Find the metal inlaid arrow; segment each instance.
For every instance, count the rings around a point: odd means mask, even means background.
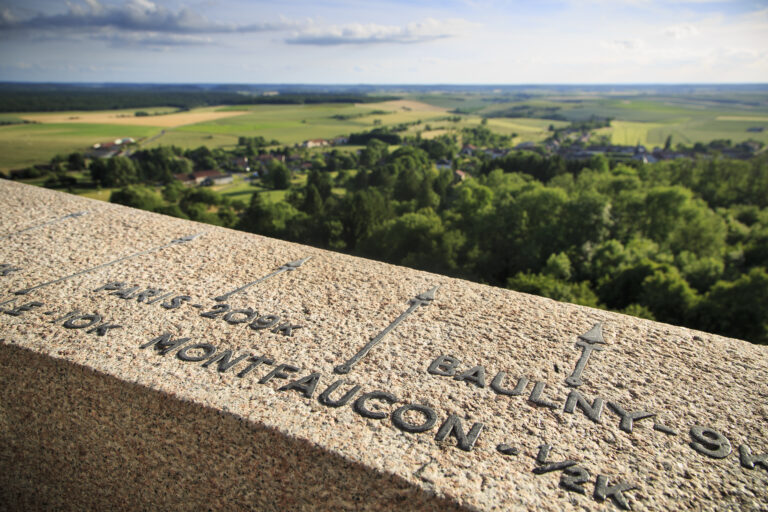
[[[312,258],[310,256],[305,258],[287,263],[281,266],[275,271],[247,284],[214,298],[215,301],[221,302],[226,300],[231,296],[247,289],[254,285],[285,272],[295,270]]]
[[[54,219],[32,226],[25,228],[21,230],[3,235],[0,235],[0,239],[8,238],[12,236],[30,231],[36,229],[40,228],[63,221],[68,219],[75,218],[82,216],[88,213],[88,211],[81,211],[79,212],[71,213],[58,218]]]
[[[439,287],[437,286],[409,300],[410,305],[407,310],[400,315],[389,325],[368,342],[361,350],[344,363],[335,367],[334,372],[338,374],[346,374],[350,372],[353,366],[368,354],[377,344],[381,342],[386,335],[399,325],[402,321],[416,310],[420,306],[426,306],[433,302],[435,293]]]
[[[32,287],[13,292],[17,295],[25,295],[35,290],[65,281],[87,273],[95,271],[112,265],[118,263],[154,252],[176,245],[191,241],[203,234],[203,233],[196,234],[174,239],[171,242],[136,253],[105,263],[50,281],[39,284]]]
[[[586,366],[588,359],[593,351],[601,351],[604,349],[598,345],[606,343],[602,335],[602,323],[597,323],[586,333],[579,336],[579,341],[576,342],[576,346],[582,348],[582,353],[571,375],[566,378],[566,383],[573,387],[578,387],[582,385],[581,375]]]

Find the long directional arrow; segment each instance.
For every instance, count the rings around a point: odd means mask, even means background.
[[[63,221],[68,219],[75,218],[82,216],[88,213],[87,211],[81,211],[79,212],[71,213],[58,218],[54,219],[35,225],[25,228],[21,230],[3,235],[0,235],[0,239],[8,238],[12,236],[30,231],[36,229],[40,228]]]
[[[35,290],[71,279],[81,275],[101,269],[112,265],[121,262],[158,251],[169,247],[191,241],[203,234],[203,233],[196,234],[174,239],[170,242],[160,246],[155,247],[114,260],[86,269],[80,271],[51,281],[45,282],[29,288],[20,290],[13,292],[17,295],[25,295]]]
[[[410,305],[407,310],[400,315],[389,325],[368,342],[363,348],[352,357],[344,363],[335,367],[334,372],[338,374],[346,374],[350,372],[353,366],[368,354],[377,344],[381,342],[386,335],[399,325],[402,321],[416,310],[420,306],[428,306],[434,299],[435,292],[439,289],[437,286],[409,300]]]
[[[221,302],[226,300],[231,296],[247,289],[254,285],[285,272],[295,270],[308,261],[312,257],[307,257],[302,259],[286,263],[278,268],[277,270],[258,279],[233,290],[222,295],[215,297],[214,300]]]

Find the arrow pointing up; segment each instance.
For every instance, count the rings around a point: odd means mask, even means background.
[[[14,292],[17,295],[25,295],[35,290],[71,279],[78,276],[104,268],[118,263],[155,252],[182,243],[188,242],[202,235],[202,233],[190,235],[174,239],[168,243],[110,261],[54,280],[42,283],[26,289],[19,290]]]
[[[382,341],[384,337],[420,306],[426,306],[433,301],[435,293],[439,287],[436,286],[429,290],[420,294],[409,300],[410,307],[398,316],[392,323],[385,328],[372,339],[357,353],[344,363],[336,366],[333,371],[338,374],[346,374],[351,371],[352,367],[368,354],[376,345]]]
[[[0,240],[6,238],[40,228],[63,221],[63,220],[80,217],[88,213],[88,211],[81,211],[65,215],[61,217],[44,222],[43,223],[28,227],[12,233],[5,234],[0,236]]]
[[[224,294],[218,296],[214,298],[215,301],[220,302],[227,300],[231,296],[247,289],[256,284],[287,271],[293,271],[300,267],[312,257],[307,257],[302,259],[289,262],[282,265],[275,271],[262,277]]]
[[[581,339],[589,343],[594,344],[600,343],[601,344],[607,344],[604,339],[602,335],[602,323],[596,323],[587,333],[577,336]]]
[[[569,386],[578,387],[583,384],[581,376],[586,366],[592,352],[605,350],[598,345],[606,344],[602,334],[602,323],[597,323],[586,333],[577,337],[581,340],[576,342],[576,346],[582,348],[582,353],[571,375],[566,378],[566,382]]]

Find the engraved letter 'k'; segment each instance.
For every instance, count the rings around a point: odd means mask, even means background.
[[[575,342],[577,347],[582,347],[582,353],[571,375],[565,379],[567,384],[573,387],[577,387],[582,385],[581,375],[586,366],[588,359],[593,351],[601,351],[604,349],[598,344],[606,344],[602,335],[602,324],[598,323],[585,334],[579,336],[579,341]]]

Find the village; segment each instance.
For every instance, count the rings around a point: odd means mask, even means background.
[[[525,141],[513,145],[504,140],[499,143],[488,145],[465,143],[459,148],[457,142],[464,138],[461,132],[438,137],[438,141],[447,147],[440,155],[432,159],[436,170],[453,170],[454,181],[462,181],[492,166],[492,162],[512,154],[536,154],[546,158],[558,158],[568,161],[585,161],[597,156],[603,156],[613,163],[623,162],[631,165],[655,163],[661,161],[688,158],[712,158],[716,153],[726,158],[746,160],[764,151],[764,144],[756,141],[748,141],[733,145],[729,140],[713,141],[706,145],[700,143],[687,147],[680,145],[673,147],[670,140],[662,147],[649,148],[641,144],[631,145],[611,144],[607,137],[595,135],[594,131],[571,126],[564,129],[554,130],[551,136],[541,142]],[[255,146],[249,137],[241,137],[237,146],[230,150],[217,149],[208,152],[214,157],[206,160],[211,166],[201,166],[197,160],[189,171],[173,173],[173,178],[187,186],[221,186],[233,183],[235,175],[242,175],[246,181],[261,180],[277,163],[287,168],[293,176],[313,170],[322,170],[342,154],[349,156],[347,162],[352,169],[363,150],[363,146],[350,144],[350,136],[339,136],[331,139],[309,139],[291,146],[281,146],[276,140],[269,143],[258,136]],[[133,158],[146,142],[127,137],[94,144],[84,155],[92,160],[119,157]],[[403,137],[400,146],[418,146],[423,141],[418,131],[416,137]],[[379,130],[373,130],[368,140],[390,140],[386,137],[377,137]],[[23,171],[11,171],[11,176],[23,174]],[[35,167],[45,171],[48,166],[43,165]],[[331,170],[338,170],[338,165],[331,164]]]

